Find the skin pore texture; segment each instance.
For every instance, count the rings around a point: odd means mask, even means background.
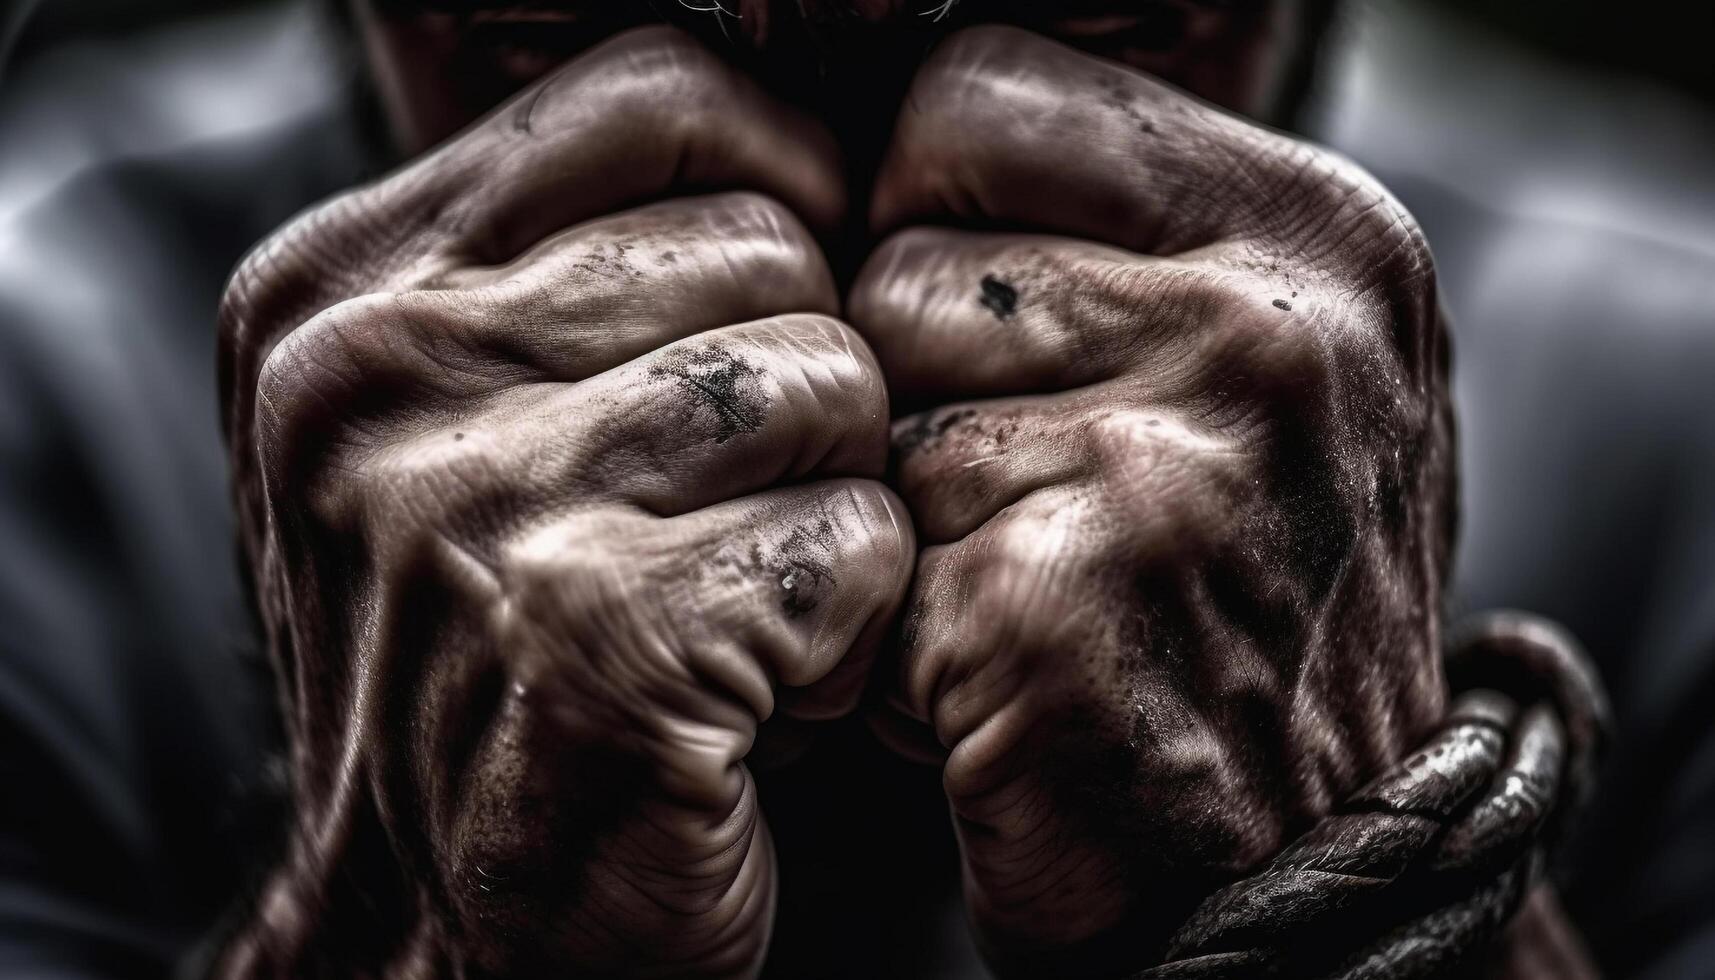
[[[1101,976],[1142,966],[1203,896],[1262,860],[1410,747],[1443,713],[1439,612],[1455,519],[1447,347],[1425,242],[1396,201],[1349,162],[1233,115],[1157,77],[1244,112],[1266,105],[1296,22],[1294,5],[1186,5],[1176,17],[1089,5],[1050,24],[972,27],[922,39],[871,147],[777,84],[795,69],[743,68],[696,31],[646,25],[551,56],[513,50],[475,74],[458,30],[485,17],[365,6],[358,15],[396,131],[417,157],[392,174],[312,209],[260,245],[233,276],[222,312],[223,396],[243,533],[285,701],[295,805],[287,855],[223,956],[224,976],[755,976],[776,921],[778,857],[750,762],[814,753],[803,732],[859,712],[882,745],[940,768],[977,944],[1003,975]],[[738,48],[834,36],[776,6],[746,5]],[[865,38],[916,11],[862,3],[846,16]],[[505,17],[590,24],[582,6],[507,8]]]

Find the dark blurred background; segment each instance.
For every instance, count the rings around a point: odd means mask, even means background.
[[[1684,0],[1632,0],[1622,3],[1593,0],[1421,0],[1417,5],[1457,18],[1486,33],[1581,68],[1629,74],[1658,81],[1707,102],[1715,100],[1715,15],[1708,4]],[[12,0],[14,23],[29,22],[18,34],[14,58],[27,63],[35,54],[70,41],[120,37],[181,22],[270,4],[224,2],[220,0],[164,0],[146,4],[117,0]]]
[[[1561,619],[1592,649],[1613,697],[1621,727],[1601,794],[1561,877],[1567,903],[1610,974],[1652,978],[1715,977],[1715,487],[1715,3],[1662,0],[1380,0],[1346,4],[1303,128],[1373,170],[1420,218],[1434,248],[1455,337],[1465,521],[1456,582],[1456,610],[1517,606]],[[75,230],[58,203],[66,190],[116,162],[174,158],[267,133],[308,132],[352,98],[357,72],[311,0],[241,4],[211,0],[0,0],[0,460],[24,459],[42,409],[8,410],[8,373],[9,309],[33,310],[27,294],[45,280],[89,308],[90,337],[66,347],[73,362],[110,334],[124,351],[127,308],[96,302],[118,275],[172,274],[99,264],[117,230],[171,226],[182,241],[237,252],[249,226],[219,208],[154,202],[160,213],[132,225],[130,204],[83,208]],[[159,455],[142,471],[163,498],[186,497],[184,520],[133,546],[212,566],[228,555],[210,353],[208,373],[159,386],[136,404],[165,415],[196,478],[177,479]],[[0,519],[0,641],[55,642],[80,612],[13,605],[49,573],[10,542],[32,540]],[[216,601],[171,596],[140,598],[130,636],[145,650],[185,648],[214,631],[243,632]],[[222,737],[243,742],[244,704],[224,704],[219,671],[199,681]],[[257,212],[278,218],[301,204],[299,188],[259,184],[248,191]],[[21,773],[3,752],[14,733],[0,716],[0,828]],[[0,927],[14,914],[4,868],[31,857],[0,852]],[[23,467],[0,475],[0,493],[32,501]],[[175,311],[211,346],[213,328],[195,303]],[[147,350],[120,355],[115,377],[151,369]],[[32,680],[0,657],[0,695]],[[125,244],[124,256],[150,254],[153,231]],[[183,928],[206,924],[207,907],[187,904]],[[189,609],[169,630],[154,619],[166,607]],[[198,800],[178,804],[194,828]],[[207,861],[224,853],[207,837]],[[207,872],[211,896],[225,879]],[[0,974],[9,964],[0,933]]]

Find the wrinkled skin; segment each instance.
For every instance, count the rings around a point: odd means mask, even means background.
[[[323,206],[266,241],[235,275],[222,318],[225,395],[245,537],[285,689],[296,812],[292,850],[225,958],[229,975],[405,971],[486,975],[750,975],[766,951],[773,898],[772,852],[744,760],[765,717],[828,718],[853,710],[879,657],[873,725],[892,746],[941,763],[963,847],[971,915],[995,967],[1020,974],[1136,966],[1212,885],[1251,865],[1406,748],[1442,711],[1437,612],[1452,523],[1446,356],[1427,253],[1409,218],[1367,177],[1323,152],[1235,119],[1129,69],[1011,29],[982,28],[945,43],[921,71],[874,189],[871,222],[881,242],[842,304],[814,237],[845,217],[844,183],[831,137],[677,33],[645,28],[592,50],[403,172]],[[882,487],[894,397],[895,488]]]
[[[760,721],[776,711],[809,720],[849,713],[907,584],[914,548],[908,516],[883,485],[889,406],[879,369],[866,344],[839,320],[832,276],[804,221],[828,224],[843,205],[832,141],[680,34],[653,28],[611,41],[402,173],[321,207],[266,242],[234,277],[223,319],[230,422],[245,529],[275,652],[284,666],[297,816],[292,855],[262,903],[260,920],[228,953],[229,971],[293,975],[403,968],[488,975],[748,975],[761,961],[773,915],[773,853],[744,761]]]
[[[897,741],[945,751],[945,785],[960,829],[970,907],[992,962],[1031,973],[1083,959],[1120,967],[1224,876],[1255,864],[1404,749],[1441,715],[1445,694],[1438,664],[1440,589],[1453,521],[1446,355],[1428,253],[1410,218],[1372,179],[1329,154],[1222,114],[1138,73],[1013,29],[985,28],[948,41],[919,73],[876,186],[873,223],[893,232],[869,261],[850,295],[849,318],[874,346],[896,402],[917,410],[894,425],[898,484],[923,544],[909,606],[891,718],[877,723]],[[943,222],[1017,230],[952,230]]]

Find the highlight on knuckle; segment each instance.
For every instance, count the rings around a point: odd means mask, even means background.
[[[1111,411],[1092,421],[1088,435],[1097,466],[1099,492],[1105,521],[1091,546],[1123,567],[1142,568],[1202,553],[1254,492],[1263,466],[1257,456],[1232,435],[1173,412],[1126,408]]]
[[[910,528],[900,522],[905,510],[889,488],[876,481],[860,479],[843,479],[831,489],[827,507],[839,517],[838,521],[859,544],[861,557],[881,576],[898,579],[902,586],[914,558]]]
[[[685,31],[666,26],[636,30],[626,39],[618,95],[624,110],[639,113],[639,118],[655,119],[666,125],[694,126],[710,118],[705,109],[724,111],[739,94],[739,78],[735,70]]]
[[[1223,271],[1205,276],[1195,305],[1202,313],[1193,317],[1202,324],[1194,342],[1198,379],[1196,384],[1208,417],[1234,427],[1255,422],[1279,423],[1324,404],[1340,385],[1336,366],[1347,350],[1369,342],[1344,299],[1326,294],[1318,283],[1282,281]]]
[[[1294,144],[1293,152],[1302,159],[1294,169],[1293,196],[1314,205],[1296,212],[1301,227],[1288,230],[1288,240],[1297,240],[1316,264],[1338,271],[1359,292],[1379,288],[1383,291],[1420,297],[1433,287],[1433,262],[1427,239],[1417,221],[1397,198],[1363,167],[1334,151],[1306,144]]]
[[[969,583],[970,615],[1008,638],[1016,650],[1041,652],[1047,636],[1073,614],[1067,589],[1076,561],[1077,541],[1083,539],[1072,513],[1063,513],[1048,517],[1014,517],[986,537],[982,558],[973,568],[973,580]]]
[[[1048,113],[1054,88],[1031,83],[1041,68],[1032,59],[1020,57],[1016,49],[1022,43],[1029,43],[1030,35],[1020,29],[998,25],[986,25],[963,29],[940,43],[918,72],[906,103],[911,109],[901,115],[900,122],[916,152],[928,159],[943,159],[958,153],[962,135],[980,119],[1015,118],[1021,113]]]
[[[709,239],[719,248],[726,267],[742,288],[775,288],[783,284],[792,284],[794,295],[805,294],[805,302],[832,309],[836,307],[832,280],[813,236],[794,213],[775,198],[758,192],[744,191],[724,194],[717,210],[710,215]],[[814,283],[815,290],[805,288]]]
[[[642,724],[661,734],[659,726],[668,717],[650,710],[703,687],[688,665],[687,638],[676,635],[673,622],[688,612],[682,590],[673,585],[679,567],[642,560],[651,550],[647,529],[593,510],[558,518],[552,525],[512,534],[496,545],[496,574],[501,584],[496,614],[511,624],[516,672],[555,678],[579,691],[583,709],[630,714],[628,724]]]
[[[880,424],[885,425],[887,400],[886,387],[874,353],[859,334],[838,318],[818,313],[805,313],[776,318],[772,335],[782,346],[786,361],[795,370],[824,409],[863,411],[877,416]]]
[[[1031,60],[1020,56],[1019,48],[1036,42],[1032,33],[1019,28],[998,24],[972,26],[959,31],[941,43],[932,55],[925,68],[922,94],[931,95],[944,85],[972,85],[992,93],[1008,79],[1017,77],[1020,72],[1032,70]],[[956,102],[972,93],[955,92],[951,93]]]
[[[379,294],[348,301],[323,311],[280,339],[263,363],[258,381],[259,415],[270,424],[263,434],[287,440],[306,430],[324,435],[350,405],[351,397],[362,390],[361,377],[387,367],[393,349],[388,339],[391,297]]]
[[[629,604],[621,598],[635,591],[624,584],[618,545],[614,537],[594,521],[571,516],[557,520],[551,527],[524,531],[502,544],[499,563],[505,586],[526,613],[540,614],[549,602],[556,616],[564,614],[569,618],[600,621],[613,614],[623,613]]]

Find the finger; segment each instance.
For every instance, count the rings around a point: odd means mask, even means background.
[[[1092,593],[1079,587],[1088,560],[1077,548],[1087,507],[1069,487],[1040,491],[965,538],[951,544],[928,546],[921,551],[903,625],[895,707],[931,727],[944,747],[955,751],[980,722],[1000,714],[1021,722],[1054,693],[1035,679],[1068,676],[1068,670],[1037,670],[1041,658],[1075,658],[1090,646],[1084,630],[1093,620],[1082,614],[1079,596]],[[980,754],[996,758],[1025,734],[1023,726],[997,722],[988,728]],[[1002,713],[1009,706],[1019,713]]]
[[[772,98],[743,73],[679,30],[650,26],[618,35],[532,86],[383,187],[382,207],[391,210],[433,201],[450,210],[448,226],[471,256],[496,261],[510,257],[556,229],[677,189],[744,187],[776,196],[814,226],[827,230],[837,221],[845,201],[837,147],[830,134],[808,116]]]
[[[578,226],[505,267],[466,270],[449,276],[444,288],[371,295],[338,304],[296,329],[274,348],[261,373],[276,415],[286,401],[302,401],[303,419],[321,428],[313,442],[338,441],[337,429],[357,420],[373,431],[389,415],[458,415],[496,391],[521,384],[580,381],[696,333],[789,311],[826,312],[838,306],[831,276],[810,234],[781,204],[755,193],[734,193],[659,203]]]
[[[1114,536],[1132,540],[1161,529],[1169,518],[1208,527],[1210,509],[1248,480],[1256,440],[1188,409],[1173,385],[1145,379],[1106,383],[1067,393],[954,404],[896,421],[893,431],[895,483],[917,521],[919,533],[927,543],[956,541],[1034,492],[1049,487],[1083,485],[1112,505],[1115,513],[1135,514],[1136,520]]]
[[[662,514],[675,514],[814,474],[879,477],[886,467],[888,404],[884,381],[867,345],[844,323],[820,315],[792,315],[724,328],[689,338],[562,392],[547,401],[536,414],[541,425],[552,430],[571,413],[583,411],[581,480],[608,494]]]
[[[1083,394],[1061,394],[953,404],[896,420],[893,427],[893,482],[916,519],[919,532],[926,543],[939,544],[958,540],[1015,502],[1041,488],[1069,483],[1090,474],[1093,464],[1087,441],[1088,415],[1078,410],[1089,398]]]
[[[923,548],[902,631],[898,707],[930,725],[951,753],[947,773],[974,796],[995,772],[991,764],[1019,757],[1008,750],[1028,734],[1028,724],[1053,708],[1059,695],[1076,693],[1087,707],[1089,691],[1111,692],[1111,678],[1095,673],[1116,638],[1103,632],[1113,617],[1095,607],[1116,588],[1116,574],[1131,588],[1141,581],[1202,566],[1225,540],[1232,512],[1252,485],[1255,470],[1242,455],[1228,449],[1168,447],[1147,452],[1154,430],[1121,412],[1089,434],[1093,476],[1038,488],[1005,507],[963,538]],[[920,533],[932,516],[913,508]],[[1087,725],[1113,720],[1087,717]]]
[[[829,317],[802,313],[707,331],[579,383],[522,386],[420,425],[420,435],[374,440],[374,448],[354,452],[331,469],[371,474],[369,481],[334,480],[365,500],[379,483],[383,502],[403,494],[413,500],[430,498],[456,527],[458,514],[477,507],[521,515],[552,510],[572,497],[629,504],[668,517],[811,475],[880,477],[886,465],[888,413],[885,388],[872,354],[851,329]],[[299,455],[319,452],[300,435],[270,436],[268,446],[297,445]],[[330,386],[299,384],[291,392],[324,391]],[[292,472],[289,460],[276,469]],[[320,401],[299,393],[299,401]]]
[[[894,235],[861,272],[848,304],[853,325],[874,347],[898,407],[1073,388],[1126,376],[1193,402],[1225,390],[1230,396],[1317,395],[1341,346],[1354,344],[1347,306],[1321,288],[1290,289],[1234,265],[1228,250],[1215,250],[1192,257],[1162,259],[1052,236],[988,234],[920,227]]]
[[[418,288],[459,267],[505,262],[553,231],[672,192],[744,188],[772,195],[817,229],[833,226],[845,205],[836,144],[808,117],[773,101],[741,73],[676,29],[654,27],[631,31],[599,46],[532,86],[461,135],[397,173],[303,214],[251,252],[233,274],[221,306],[221,390],[232,437],[246,437],[251,420],[250,384],[280,336],[331,306],[359,295]]]
[[[705,264],[684,277],[619,274],[620,283],[590,285],[556,283],[555,275],[587,275],[542,255],[514,280],[487,288],[370,295],[336,305],[293,332],[273,351],[262,372],[261,397],[275,427],[294,433],[285,443],[318,447],[374,439],[400,420],[466,417],[472,405],[507,387],[541,381],[575,381],[687,333],[732,310],[796,301],[830,303],[825,265],[804,242],[790,241],[790,218],[763,197],[740,194],[661,207],[657,218],[750,225],[761,233],[754,248],[732,236],[723,250],[709,245]],[[1296,410],[1329,392],[1344,321],[1308,294],[1284,304],[1256,279],[1197,264],[1141,259],[1137,276],[1092,276],[1082,308],[1071,309],[1036,336],[1075,336],[1098,357],[1120,364],[1138,389],[1127,394],[1138,404],[1172,404],[1191,417],[1207,420],[1244,415],[1271,397]],[[933,385],[937,401],[982,397],[990,383],[1020,383],[1003,360],[994,360],[987,380],[961,370],[961,362],[978,363],[994,345],[981,335],[986,326],[925,310],[927,343],[918,343],[900,291],[878,286],[857,306],[891,371],[889,391],[904,391],[907,406],[927,400],[904,379]],[[1148,309],[1129,324],[1118,324],[1102,310]],[[592,234],[591,241],[610,259],[624,242]],[[919,361],[941,367],[931,377],[917,372]],[[640,245],[638,263],[674,250],[647,252]],[[691,292],[728,297],[704,303]],[[948,248],[945,261],[956,262],[959,249]],[[771,293],[768,281],[792,281]],[[1061,373],[1059,381],[1080,381],[1078,374]],[[1054,340],[1036,348],[1069,346]]]
[[[1094,243],[1042,235],[994,234],[918,226],[891,236],[868,260],[851,290],[847,309],[853,325],[872,343],[893,388],[927,400],[1065,389],[1114,374],[1153,333],[1168,328],[1166,313],[1177,305],[1175,279],[1189,276],[1169,262]]]
[[[464,404],[434,400],[398,419],[364,416],[360,386],[336,379],[347,372],[343,362],[287,343],[271,358],[260,393],[259,455],[270,494],[299,494],[313,520],[352,532],[371,525],[378,541],[411,539],[402,526],[469,528],[474,520],[512,522],[561,509],[571,501],[625,503],[667,517],[810,475],[880,477],[886,468],[888,412],[885,385],[868,347],[849,327],[829,317],[802,313],[707,331],[579,383],[519,385]],[[406,351],[391,370],[433,385],[436,376],[406,371],[417,352]]]
[[[582,224],[555,235],[505,265],[456,270],[437,285],[456,291],[457,299],[428,298],[425,303],[446,315],[419,317],[414,342],[444,349],[449,357],[472,356],[492,359],[506,375],[522,364],[539,380],[575,381],[596,374],[678,340],[710,329],[787,313],[837,313],[839,301],[828,266],[815,240],[791,211],[773,199],[749,191],[660,202]]]
[[[664,520],[571,512],[515,535],[499,552],[514,623],[531,631],[529,650],[545,650],[545,657],[511,667],[512,676],[528,690],[550,683],[576,689],[580,714],[566,720],[588,736],[644,747],[643,757],[662,760],[672,784],[692,798],[731,799],[735,766],[749,751],[758,724],[775,712],[777,691],[840,681],[821,706],[830,711],[850,709],[856,692],[844,690],[846,673],[862,674],[872,656],[876,622],[890,618],[907,585],[914,551],[909,522],[896,498],[874,481],[834,480],[769,491]]]
[[[1142,253],[1171,254],[1234,237],[1268,240],[1294,256],[1344,258],[1354,238],[1368,245],[1411,227],[1398,203],[1349,163],[1214,108],[1139,72],[1014,28],[986,27],[963,31],[943,44],[921,69],[900,114],[891,148],[878,177],[871,213],[873,226],[884,231],[916,220],[951,217],[1028,226],[1107,241]]]
[[[695,594],[687,608],[693,610],[677,632],[703,638],[692,644],[699,667],[745,698],[763,719],[772,713],[771,695],[790,718],[815,719],[841,716],[856,707],[879,643],[904,597],[916,556],[912,526],[904,505],[884,485],[868,480],[838,479],[770,491],[716,505],[669,520],[668,534],[683,536],[689,547],[662,553],[660,559],[682,569],[686,555],[696,555],[701,568],[688,581]]]

